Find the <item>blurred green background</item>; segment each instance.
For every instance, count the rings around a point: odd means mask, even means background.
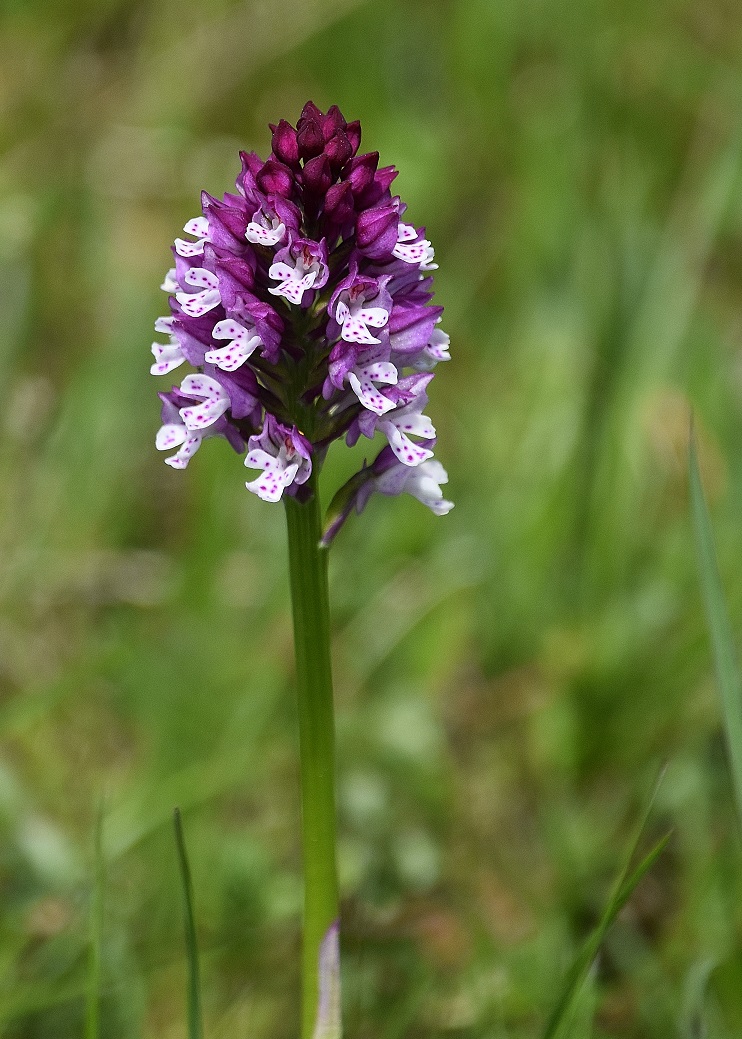
[[[84,1033],[95,817],[102,802],[105,893],[103,1037],[183,1037],[185,969],[171,810],[182,806],[196,891],[209,1039],[288,1039],[297,1035],[300,863],[293,670],[283,514],[244,491],[244,471],[225,443],[210,442],[184,474],[168,469],[152,445],[160,416],[149,351],[172,239],[198,210],[198,190],[231,190],[241,148],[268,152],[267,121],[295,120],[306,98],[362,120],[365,147],[401,169],[396,187],[437,248],[437,287],[455,360],[438,369],[430,409],[456,510],[438,520],[412,499],[378,500],[338,538],[331,561],[337,699],[346,1031],[352,1038],[537,1037],[573,954],[599,914],[660,763],[670,763],[646,840],[675,828],[669,848],[620,916],[588,985],[573,1036],[725,1038],[742,1034],[742,858],[694,563],[685,474],[689,409],[695,410],[702,462],[735,629],[742,634],[742,362],[742,8],[733,0],[375,0],[313,0],[299,4],[4,0],[0,76],[0,355],[3,361],[0,465],[0,1035],[5,1039],[75,1039]],[[323,476],[327,498],[359,461],[338,447]]]

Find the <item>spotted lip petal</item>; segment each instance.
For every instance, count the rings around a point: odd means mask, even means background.
[[[408,466],[416,466],[433,457],[433,452],[411,441],[408,436],[392,423],[388,423],[383,427],[391,447],[399,461]]]
[[[178,238],[175,239],[175,249],[177,254],[183,257],[193,257],[204,253],[205,244],[208,239],[209,233],[209,226],[208,219],[203,216],[199,216],[188,221],[184,226],[184,231],[196,237],[197,242],[191,242]]]
[[[176,340],[168,344],[152,343],[151,351],[155,357],[155,361],[150,368],[150,373],[154,375],[163,375],[168,373],[181,365],[186,360]]]
[[[397,384],[398,374],[396,367],[389,362],[378,362],[352,369],[348,374],[348,380],[349,384],[364,407],[380,416],[395,408],[395,403],[378,391],[375,384],[380,383],[390,385]]]
[[[206,375],[188,375],[181,385],[181,393],[196,399],[199,403],[181,408],[179,413],[188,430],[203,429],[211,425],[227,411],[230,405],[230,397],[226,390],[214,379]]]
[[[246,239],[251,243],[271,247],[283,241],[286,233],[286,228],[285,224],[276,218],[267,226],[254,220],[248,224],[245,234]]]
[[[165,463],[175,469],[185,469],[190,459],[196,452],[200,446],[202,440],[201,436],[192,434],[185,439],[182,445],[176,454],[165,459]]]
[[[202,436],[189,432],[182,423],[165,423],[158,431],[155,442],[157,450],[166,451],[178,447],[179,449],[175,455],[165,459],[166,464],[177,469],[184,469],[201,444]]]
[[[368,327],[381,328],[385,326],[389,319],[389,313],[384,307],[364,307],[365,296],[355,300],[351,300],[350,293],[344,293],[348,298],[347,302],[342,297],[338,299],[335,309],[335,319],[340,327],[341,338],[347,342],[370,345],[378,344],[380,340],[372,335]]]
[[[315,283],[317,276],[317,272],[313,271],[304,274],[304,268],[298,264],[294,269],[285,263],[275,263],[269,270],[269,277],[280,282],[279,286],[268,288],[271,294],[284,297],[290,302],[296,305],[301,305],[305,291],[309,290]]]
[[[201,287],[201,291],[190,293],[182,291],[176,293],[176,299],[187,316],[194,318],[201,316],[220,304],[221,300],[218,277],[207,269],[194,267],[189,269],[184,276],[184,280],[187,285],[196,288]]]
[[[266,501],[278,501],[284,490],[294,484],[300,485],[308,479],[312,469],[310,444],[297,430],[278,423],[271,415],[267,415],[263,430],[258,436],[251,437],[248,446],[249,450],[245,462],[246,467],[263,469],[262,476],[245,484],[248,489]]]
[[[232,319],[227,319],[217,323],[212,332],[212,338],[231,340],[226,346],[219,349],[207,351],[205,355],[205,362],[214,364],[219,368],[225,371],[233,371],[242,366],[262,344],[259,336],[244,326]]]

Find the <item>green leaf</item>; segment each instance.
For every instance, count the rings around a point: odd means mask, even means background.
[[[203,1039],[199,959],[193,907],[193,894],[191,877],[185,844],[180,810],[176,808],[174,812],[174,823],[179,866],[183,891],[185,936],[188,965],[187,1009],[188,1013],[188,1039]]]
[[[733,636],[720,576],[710,519],[699,472],[695,435],[691,428],[689,448],[689,476],[691,504],[702,595],[712,644],[716,675],[721,701],[730,762],[739,816],[742,823],[742,685]]]
[[[575,960],[566,977],[562,994],[548,1022],[542,1039],[556,1039],[571,1017],[576,999],[593,964],[607,932],[643,877],[652,866],[665,847],[670,837],[669,833],[662,838],[631,872],[631,864],[634,859],[663,775],[664,769],[655,786],[651,797],[637,828],[623,867],[614,885],[613,893],[606,906],[600,920]]]

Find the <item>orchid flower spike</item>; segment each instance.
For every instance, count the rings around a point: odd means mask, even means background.
[[[351,512],[360,510],[374,491],[386,496],[410,493],[439,516],[453,508],[440,491],[448,476],[433,455],[435,430],[424,410],[435,365],[450,358],[448,336],[439,326],[442,308],[433,304],[434,250],[423,229],[407,221],[405,204],[392,191],[395,167],[380,167],[377,152],[359,154],[360,123],[347,121],[335,105],[325,114],[308,101],[294,127],[284,119],[272,128],[271,152],[265,161],[254,153],[243,153],[235,190],[217,199],[203,192],[201,212],[184,225],[185,237],[174,238],[173,263],[161,285],[168,294],[170,313],[156,320],[155,329],[169,341],[153,342],[151,372],[159,378],[187,365],[181,384],[161,394],[164,418],[155,442],[172,468],[185,468],[205,438],[225,438],[258,475],[246,481],[247,489],[271,504],[288,495],[303,501],[314,493],[314,480],[332,442],[381,435],[387,440],[374,461],[353,477],[339,495],[343,505],[326,526],[328,543]]]

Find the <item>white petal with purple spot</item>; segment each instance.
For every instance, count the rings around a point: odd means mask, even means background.
[[[389,362],[378,362],[373,364],[352,369],[348,374],[348,382],[356,395],[365,408],[377,414],[382,415],[395,408],[395,404],[377,390],[375,383],[389,384],[393,385],[397,383],[398,375],[396,367]]]
[[[174,340],[168,344],[152,343],[151,351],[155,358],[155,362],[150,366],[150,373],[154,375],[163,375],[168,373],[181,365],[185,360],[178,342]]]
[[[421,266],[432,262],[433,254],[431,243],[424,239],[417,241],[418,233],[414,226],[400,222],[398,232],[398,240],[392,252],[393,256],[408,263]],[[435,269],[436,265],[432,267],[425,267],[422,269]]]
[[[175,268],[171,268],[166,274],[164,281],[160,286],[160,288],[170,294],[176,293],[179,287],[178,285]]]
[[[177,292],[175,297],[185,313],[191,317],[198,317],[211,310],[221,303],[218,279],[216,275],[204,268],[195,267],[188,270],[184,276],[184,280],[186,284],[195,288],[202,287],[202,291],[193,293]]]
[[[181,423],[169,423],[162,426],[156,436],[156,448],[161,451],[166,451],[176,447],[180,448],[175,455],[165,459],[165,463],[176,469],[184,469],[187,465],[189,460],[198,449],[202,439],[200,435],[191,433]]]
[[[391,422],[386,421],[380,426],[386,434],[390,445],[397,458],[404,464],[410,466],[416,466],[433,456],[433,452],[420,446],[412,441]]]
[[[221,369],[227,371],[233,371],[240,367],[262,343],[259,336],[232,319],[227,319],[217,323],[212,332],[212,338],[217,339],[229,339],[227,346],[206,352],[205,357],[206,362],[214,364]]]
[[[205,244],[208,239],[208,221],[205,217],[201,216],[189,220],[184,227],[185,232],[198,238],[196,242],[190,242],[177,237],[174,244],[176,252],[181,256],[186,258],[203,254]]]
[[[246,239],[252,243],[270,247],[274,246],[282,241],[285,236],[286,229],[284,224],[276,219],[272,221],[271,226],[267,227],[253,221],[248,224],[245,234]]]
[[[212,424],[227,411],[230,405],[230,397],[226,390],[215,380],[208,376],[201,374],[187,376],[181,386],[181,391],[184,395],[200,399],[200,403],[180,409],[180,415],[189,430],[205,428]]]
[[[384,308],[377,307],[363,308],[361,300],[347,304],[341,299],[337,301],[336,312],[336,320],[341,326],[341,338],[348,342],[372,345],[377,344],[381,341],[373,336],[367,326],[382,327],[387,323],[389,315]]]

